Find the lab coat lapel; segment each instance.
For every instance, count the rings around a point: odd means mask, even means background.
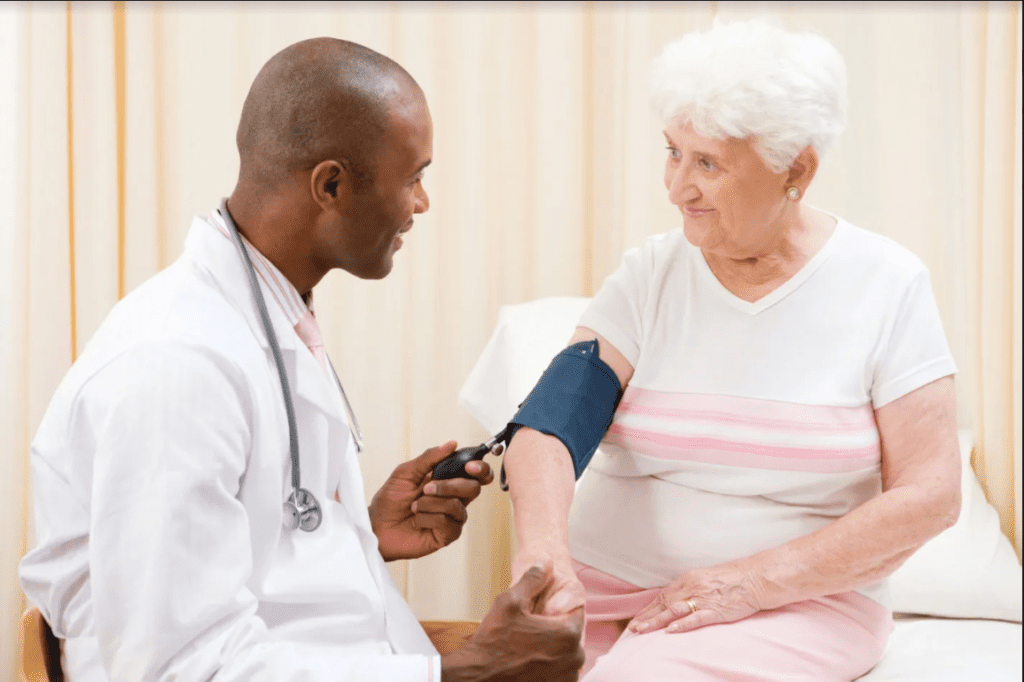
[[[357,530],[371,575],[383,598],[386,616],[387,637],[395,653],[433,654],[435,650],[387,572],[369,518],[360,467],[341,397],[332,374],[328,379],[312,354],[303,344],[261,280],[260,285],[283,358],[295,400],[301,440],[315,439],[319,431],[308,419],[310,406],[333,420],[325,435],[327,442],[314,446],[313,451],[326,446],[329,458],[340,465],[337,492]],[[219,287],[245,321],[273,365],[272,353],[250,289],[248,272],[234,244],[201,218],[196,218],[186,240],[186,252],[213,277]],[[303,474],[307,473],[307,460],[303,456]],[[274,526],[268,519],[259,528]]]
[[[186,240],[186,249],[200,263],[206,265],[226,295],[245,319],[254,336],[267,353],[271,363],[273,363],[272,351],[251,291],[248,270],[238,252],[237,246],[200,218],[196,218]],[[334,395],[334,391],[312,354],[300,339],[262,280],[258,279],[275,334],[284,360],[293,395],[304,400],[338,422],[345,423],[340,405]]]

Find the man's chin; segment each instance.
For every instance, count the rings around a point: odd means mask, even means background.
[[[379,280],[388,276],[393,269],[393,258],[389,255],[385,260],[372,267],[367,268],[365,273],[356,275],[362,279],[373,280]]]

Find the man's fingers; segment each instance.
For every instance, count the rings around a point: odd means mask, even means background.
[[[446,546],[460,537],[463,528],[463,524],[452,520],[451,518],[443,514],[417,514],[413,520],[417,528],[422,531],[430,531],[437,539],[442,541],[442,545]]]
[[[489,485],[494,479],[492,468],[485,462],[478,460],[473,460],[466,464],[466,472],[469,474],[482,485]]]
[[[429,482],[424,490],[424,496],[430,496],[444,498],[456,498],[467,504],[479,496],[481,489],[481,483],[474,479],[458,478]]]
[[[457,441],[451,440],[441,445],[427,449],[419,456],[405,463],[402,467],[407,467],[410,477],[418,481],[424,477],[433,470],[434,466],[455,452],[457,445]]]
[[[464,523],[468,518],[468,512],[465,505],[458,498],[447,498],[427,496],[423,496],[413,503],[413,510],[417,517],[424,515],[444,515],[457,522]]]

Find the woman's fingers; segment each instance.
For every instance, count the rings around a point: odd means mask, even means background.
[[[666,632],[671,633],[681,633],[685,632],[709,625],[717,624],[723,622],[722,618],[714,611],[709,609],[701,609],[689,615],[674,621],[666,626]]]
[[[640,633],[654,631],[665,627],[674,622],[689,616],[694,613],[686,597],[675,591],[663,591],[655,600],[638,614],[628,626],[631,631]]]

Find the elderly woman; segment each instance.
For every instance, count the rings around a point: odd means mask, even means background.
[[[604,439],[574,491],[574,465],[563,439],[534,428],[519,428],[505,457],[518,538],[513,580],[534,564],[553,558],[557,575],[547,594],[546,612],[565,612],[586,601],[586,682],[672,680],[849,682],[877,664],[893,625],[886,603],[886,577],[926,541],[956,521],[960,506],[952,360],[923,263],[899,245],[804,202],[822,156],[845,126],[845,62],[824,38],[756,22],[713,25],[667,46],[654,68],[654,101],[662,116],[667,149],[664,178],[669,199],[682,213],[682,228],[655,236],[625,254],[620,269],[607,279],[583,316],[571,344],[596,338],[601,360],[614,371],[623,391]]]

